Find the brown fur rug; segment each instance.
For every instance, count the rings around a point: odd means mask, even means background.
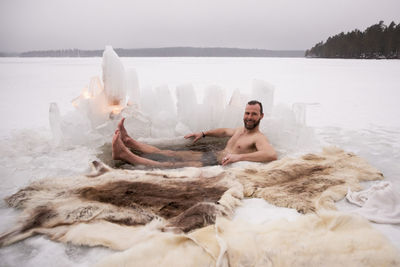
[[[243,197],[243,186],[227,172],[220,172],[216,175],[210,176],[198,169],[190,168],[182,172],[166,171],[133,171],[112,169],[98,162],[93,163],[94,170],[90,175],[65,178],[48,178],[35,182],[6,199],[9,206],[23,210],[19,224],[7,233],[0,236],[0,245],[5,245],[58,226],[67,226],[81,223],[105,221],[120,225],[133,226],[145,225],[153,221],[161,221],[159,228],[185,232],[214,223],[216,216],[230,216],[234,208]]]
[[[308,154],[298,158],[286,158],[267,164],[254,164],[252,168],[230,167],[189,168],[174,170],[163,170],[153,171],[112,169],[101,163],[94,162],[94,170],[90,175],[65,178],[48,178],[35,182],[6,199],[8,206],[23,210],[19,223],[14,228],[0,236],[0,245],[4,246],[38,233],[45,233],[53,239],[66,241],[63,237],[78,226],[102,223],[132,227],[139,227],[154,221],[157,229],[185,233],[214,223],[217,217],[224,216],[229,218],[243,197],[261,197],[278,206],[295,208],[299,211],[305,213],[323,209],[334,209],[334,201],[344,197],[348,187],[355,191],[361,188],[358,181],[382,179],[383,175],[358,156],[335,148],[329,148],[318,154]],[[96,245],[110,246],[108,241],[97,241]],[[72,239],[68,241],[78,244],[83,243]]]
[[[334,202],[343,198],[346,195],[348,187],[357,192],[362,189],[359,182],[383,179],[383,174],[369,164],[364,159],[335,147],[329,147],[323,149],[322,153],[316,154],[307,154],[297,158],[285,158],[266,164],[262,164],[259,168],[234,169],[230,170],[235,177],[243,184],[245,197],[253,197],[262,198],[277,206],[293,208],[302,213],[314,212],[321,209],[335,209]]]

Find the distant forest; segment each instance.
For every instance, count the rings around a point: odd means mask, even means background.
[[[113,50],[121,57],[304,57],[304,50],[276,50],[254,49],[226,48],[209,48],[187,47],[168,47],[164,48],[150,48],[128,49],[117,48]],[[65,49],[61,50],[31,51],[13,55],[0,53],[0,56],[34,57],[102,57],[103,50],[91,50],[69,49]]]
[[[357,29],[347,33],[346,34],[342,32],[332,37],[329,37],[325,43],[321,41],[309,50],[306,51],[306,57],[335,58],[346,58],[369,59],[400,59],[400,22],[397,26],[393,21],[387,27],[382,20],[379,23],[371,26],[362,32]]]

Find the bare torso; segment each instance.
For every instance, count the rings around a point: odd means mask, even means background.
[[[256,142],[258,138],[266,138],[260,131],[250,133],[243,128],[238,128],[235,132],[233,136],[229,139],[226,146],[224,150],[219,152],[217,156],[219,162],[221,162],[223,157],[224,157],[228,154],[242,154],[249,153],[257,151]]]
[[[122,160],[132,164],[137,164],[162,167],[204,166],[203,161],[211,162],[214,166],[216,161],[224,165],[240,161],[267,162],[276,160],[277,156],[275,151],[266,138],[258,129],[258,123],[263,116],[260,112],[258,105],[256,106],[248,104],[245,111],[244,120],[245,127],[235,129],[229,128],[220,128],[202,132],[188,134],[183,138],[194,138],[193,143],[207,135],[215,137],[230,137],[224,150],[217,153],[210,151],[210,153],[206,153],[198,151],[183,151],[163,150],[153,146],[139,142],[131,138],[124,127],[124,118],[121,119],[112,141],[112,157],[116,160]],[[182,160],[182,162],[170,161],[161,162],[136,155],[130,149],[136,150],[146,154],[153,154],[167,156],[175,159]]]

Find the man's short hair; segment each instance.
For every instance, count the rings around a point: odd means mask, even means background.
[[[256,100],[252,100],[247,103],[249,105],[254,105],[258,104],[260,107],[260,114],[263,114],[263,108],[262,103]]]

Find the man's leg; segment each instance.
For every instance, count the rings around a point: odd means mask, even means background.
[[[133,165],[137,164],[138,165],[144,165],[158,167],[189,167],[187,166],[196,167],[201,167],[202,163],[198,161],[171,162],[159,162],[144,158],[138,156],[131,152],[124,144],[121,139],[119,130],[117,130],[113,138],[112,143],[112,158],[115,160],[122,160],[129,163]]]
[[[163,150],[148,144],[141,143],[135,140],[129,136],[124,126],[124,122],[125,118],[122,118],[118,125],[118,130],[120,131],[121,139],[125,146],[132,149],[140,151],[146,154],[157,154],[172,157],[179,159],[183,161],[201,161],[203,153],[202,152],[188,151],[183,151]]]
[[[132,149],[140,151],[147,154],[159,154],[156,152],[160,152],[161,150],[153,146],[147,144],[141,143],[135,140],[129,136],[124,126],[124,122],[125,118],[122,118],[118,125],[118,129],[120,132],[121,139],[125,146]]]
[[[113,138],[112,143],[112,158],[115,160],[122,160],[134,165],[137,164],[141,165],[145,165],[159,167],[167,167],[167,162],[163,163],[143,158],[138,156],[133,153],[126,147],[121,139],[121,134],[119,130],[117,130]]]

